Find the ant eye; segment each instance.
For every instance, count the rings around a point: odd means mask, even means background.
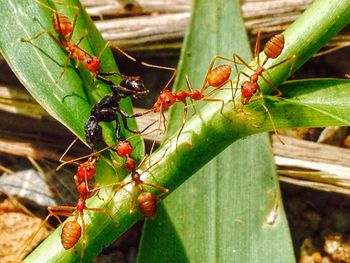
[[[87,61],[87,64],[91,64],[92,63],[91,59],[87,59],[86,63]]]
[[[170,104],[171,102],[168,98],[166,101],[167,104]]]

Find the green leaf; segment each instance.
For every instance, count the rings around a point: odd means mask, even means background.
[[[275,125],[279,129],[299,127],[312,127],[331,126],[335,125],[346,126],[350,125],[350,117],[348,113],[350,106],[350,101],[347,99],[350,98],[350,81],[343,79],[310,79],[304,80],[289,81],[280,86],[284,98],[278,98],[271,96],[265,96],[265,104],[269,109]],[[264,130],[272,130],[271,120],[267,118],[259,127]],[[253,103],[249,108],[256,110],[262,106],[257,103]]]
[[[32,0],[25,1],[5,0],[0,2],[0,21],[5,29],[0,31],[0,50],[3,55],[18,78],[36,100],[55,118],[64,124],[83,141],[85,141],[84,132],[85,123],[90,114],[91,107],[110,91],[109,87],[101,83],[96,86],[90,73],[81,65],[75,69],[75,62],[70,62],[64,75],[59,79],[60,74],[67,59],[67,54],[47,33],[30,42],[21,42],[22,38],[30,38],[45,30],[54,31],[52,23],[53,11],[40,5]],[[81,43],[80,47],[89,53],[97,56],[106,44],[89,17],[81,7],[78,1],[70,1],[48,2],[43,0],[41,3],[57,9],[63,14],[67,15],[72,22],[77,10],[73,6],[79,6],[78,20],[73,35],[73,41],[77,42],[87,29],[88,35]],[[116,72],[117,68],[110,50],[106,49],[101,57],[102,63],[101,68],[103,72]],[[113,125],[104,125],[104,139],[110,144],[115,142]],[[130,101],[122,103],[123,108],[130,112],[131,106]],[[131,127],[135,127],[135,122],[131,120]]]
[[[156,262],[160,260],[168,262],[293,262],[294,258],[292,245],[287,223],[284,212],[270,144],[266,135],[258,135],[243,141],[236,142],[194,175],[165,200],[160,209],[156,220],[146,220],[137,262]],[[229,57],[233,51],[239,53],[242,58],[249,58],[249,46],[240,14],[239,1],[200,1],[195,1],[189,32],[183,49],[176,90],[180,89],[185,86],[184,75],[188,74],[198,87],[202,82],[209,65],[207,58],[213,57],[217,54]],[[174,133],[181,124],[182,107],[171,110],[170,128]],[[268,216],[275,217],[268,223]],[[205,34],[206,28],[214,28]],[[227,34],[228,30],[235,34]],[[193,53],[192,50],[201,50]]]

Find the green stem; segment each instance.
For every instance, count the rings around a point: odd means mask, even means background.
[[[251,107],[247,107],[244,114],[233,111],[230,103],[225,109],[225,113],[231,120],[230,122],[220,114],[218,106],[212,104],[204,107],[200,114],[193,117],[187,124],[176,146],[176,135],[165,142],[161,147],[152,157],[153,162],[159,161],[151,170],[144,174],[146,181],[165,186],[172,191],[233,142],[252,134],[271,130],[271,125],[265,124],[265,115],[262,110],[256,111]],[[316,0],[304,14],[284,32],[286,42],[285,49],[280,58],[272,63],[295,54],[297,57],[293,71],[297,69],[328,41],[333,36],[350,22],[350,6],[347,0]],[[87,224],[87,245],[85,253],[85,260],[91,259],[99,253],[103,247],[111,243],[140,219],[140,215],[136,213],[130,214],[129,210],[130,194],[125,191],[119,191],[114,198],[114,204],[109,204],[110,210],[120,225],[117,229],[106,215],[98,215],[91,213],[85,217]],[[60,228],[46,240],[27,258],[25,262],[35,262],[39,260],[47,262],[70,262],[79,261],[79,254],[71,250],[65,251],[60,244]],[[284,66],[277,67],[267,75],[277,86],[288,77],[289,66],[287,62]],[[96,198],[87,204],[91,207],[105,206],[111,193],[101,193],[107,198],[102,202]],[[227,102],[230,97],[230,91],[221,93],[223,97]],[[309,125],[313,125],[311,119]]]

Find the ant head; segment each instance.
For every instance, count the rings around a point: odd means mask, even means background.
[[[161,91],[157,101],[155,105],[153,106],[156,108],[166,109],[173,105],[177,100],[176,94],[175,94],[169,90],[165,89]]]
[[[94,56],[86,56],[83,60],[83,64],[86,69],[87,69],[95,76],[99,73],[100,69],[100,64],[101,62],[99,58]]]
[[[117,154],[121,157],[125,157],[131,154],[133,150],[133,148],[131,144],[128,140],[123,140],[125,141],[119,141],[116,147]]]
[[[120,82],[120,86],[123,87],[129,91],[124,92],[128,95],[132,95],[135,99],[139,99],[145,94],[149,92],[149,90],[145,88],[143,80],[139,77],[124,77],[124,79]]]
[[[242,83],[241,92],[241,101],[243,105],[248,104],[251,98],[259,88],[258,82],[246,81]]]
[[[92,160],[90,159],[85,162],[79,165],[77,171],[76,175],[80,181],[84,181],[85,179],[89,179],[93,178],[94,175],[96,170],[95,167],[95,160]]]

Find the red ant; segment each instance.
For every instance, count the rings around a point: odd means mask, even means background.
[[[134,186],[132,192],[131,205],[130,212],[134,212],[134,205],[136,192],[135,191],[138,187],[140,190],[140,194],[137,199],[138,205],[141,213],[146,217],[150,218],[154,218],[156,213],[156,204],[159,197],[169,192],[169,190],[161,186],[156,185],[149,183],[144,182],[141,178],[141,174],[136,171],[146,162],[146,156],[136,168],[136,160],[131,156],[133,148],[129,140],[133,137],[138,135],[134,135],[125,140],[120,141],[114,146],[109,146],[105,148],[88,155],[71,160],[63,162],[57,169],[58,170],[64,165],[70,163],[74,163],[80,160],[84,159],[89,158],[88,161],[80,165],[83,174],[84,167],[89,166],[90,160],[96,158],[96,156],[109,149],[117,152],[119,157],[125,158],[125,163],[122,165],[117,162],[118,161],[113,160],[113,163],[122,168],[126,171],[132,174],[132,179],[126,182],[118,183],[114,183],[102,187],[110,186],[119,185],[115,192],[134,182]],[[147,185],[158,189],[162,191],[160,195],[156,196],[151,193],[144,190],[142,185]],[[68,147],[63,156],[65,155],[76,140]],[[152,164],[145,172],[147,171],[156,164]]]
[[[98,57],[92,55],[78,46],[87,34],[86,30],[83,35],[76,44],[72,42],[72,36],[76,25],[79,12],[79,8],[74,6],[76,12],[72,23],[67,16],[65,16],[49,6],[42,3],[38,0],[34,0],[39,4],[53,12],[53,27],[58,34],[58,38],[49,31],[45,30],[28,39],[24,38],[21,39],[22,42],[29,42],[38,38],[44,34],[48,34],[57,44],[67,51],[68,55],[67,59],[64,65],[64,68],[57,81],[61,78],[67,69],[68,62],[71,58],[76,60],[76,67],[78,67],[80,61],[87,70],[91,72],[93,77],[105,82],[111,86],[115,84],[103,76],[119,75],[122,79],[119,90],[125,87],[125,92],[127,93],[131,91],[145,91],[143,81],[137,76],[127,76],[123,75],[118,72],[106,72],[104,73],[100,72],[101,61],[100,58],[103,52],[108,45],[108,43],[102,48]],[[130,56],[118,47],[114,46],[115,50],[116,49],[130,59],[136,61],[135,59]],[[167,69],[169,68],[154,65],[143,62],[141,63],[146,66]],[[119,91],[123,93],[123,90]]]
[[[238,89],[238,85],[240,76],[242,74],[248,78],[249,80],[243,82],[241,86],[241,103],[245,105],[251,102],[251,98],[254,96],[257,91],[259,91],[261,96],[263,96],[262,91],[258,82],[260,76],[269,86],[270,86],[277,92],[276,96],[281,96],[281,91],[277,87],[266,78],[264,77],[263,72],[270,70],[292,59],[292,64],[291,69],[293,68],[296,57],[295,55],[288,57],[277,63],[269,67],[265,68],[264,67],[268,60],[277,58],[282,52],[284,47],[285,41],[283,34],[278,34],[274,36],[268,40],[264,47],[264,51],[265,57],[264,61],[260,65],[259,51],[260,53],[260,39],[262,33],[258,32],[255,46],[254,57],[257,61],[257,68],[255,69],[253,68],[246,62],[236,53],[233,54],[233,58],[236,62],[236,59],[246,67],[254,72],[250,75],[242,71],[239,71],[235,63],[235,67],[237,72],[237,82],[235,90],[235,94]],[[275,131],[277,131],[270,113],[266,106],[262,104],[264,108],[265,112],[267,112],[272,124]],[[235,103],[234,99],[232,103]]]
[[[74,177],[74,182],[77,190],[79,194],[79,198],[77,202],[76,206],[52,206],[48,207],[49,214],[40,226],[38,230],[31,236],[28,242],[30,243],[43,226],[45,225],[50,217],[53,216],[61,223],[59,216],[74,216],[74,219],[72,221],[68,221],[63,224],[61,235],[61,242],[63,247],[67,250],[72,248],[79,240],[82,235],[82,242],[81,261],[83,258],[86,245],[86,227],[84,219],[84,210],[99,212],[105,213],[112,221],[114,221],[113,217],[108,210],[101,208],[92,208],[86,207],[86,200],[92,197],[97,193],[98,189],[89,190],[89,184],[87,183],[87,179],[91,179],[94,176],[95,168],[91,160],[79,165],[77,173]],[[77,223],[80,217],[81,224]],[[23,249],[20,255],[23,253],[24,249]]]
[[[68,61],[72,58],[76,60],[76,67],[78,67],[80,61],[83,63],[84,67],[92,71],[93,71],[100,67],[100,60],[93,56],[89,54],[84,50],[79,47],[79,45],[86,36],[88,31],[85,31],[83,35],[76,43],[72,42],[72,36],[76,25],[79,12],[78,7],[72,6],[75,10],[75,15],[72,23],[67,16],[66,16],[47,5],[43,3],[38,0],[33,0],[40,5],[52,11],[53,13],[53,24],[54,30],[58,33],[58,37],[54,36],[49,30],[45,30],[28,39],[26,38],[21,38],[21,42],[30,42],[38,38],[44,34],[48,34],[57,44],[67,51],[68,55],[67,60],[65,61],[63,70],[56,82],[61,78],[66,70],[68,65]]]
[[[258,83],[259,77],[260,77],[270,86],[277,92],[276,96],[280,96],[281,92],[274,84],[264,77],[263,72],[274,68],[290,60],[293,60],[291,68],[293,68],[294,62],[297,56],[293,55],[267,68],[264,67],[268,60],[277,58],[282,52],[284,47],[285,40],[283,34],[278,34],[274,36],[265,44],[264,49],[265,58],[262,64],[260,64],[259,51],[260,53],[260,39],[262,33],[258,32],[256,41],[254,57],[257,59],[257,67],[255,70],[247,63],[236,53],[233,54],[233,58],[234,60],[238,59],[240,63],[241,63],[253,72],[251,75],[249,75],[243,71],[239,71],[235,63],[237,74],[238,74],[237,79],[238,79],[237,84],[238,86],[240,74],[242,74],[250,80],[242,82],[241,91],[241,103],[244,105],[249,103],[254,94],[258,91],[262,94],[262,91]],[[238,89],[237,85],[235,90]]]
[[[224,60],[232,63],[237,64],[236,60],[232,60],[221,56],[215,56],[212,60],[201,88],[198,90],[194,90],[188,76],[186,74],[186,81],[187,87],[189,91],[182,90],[178,92],[173,92],[168,89],[168,85],[163,88],[158,97],[157,100],[151,109],[138,115],[143,115],[152,112],[160,112],[159,125],[163,124],[164,131],[166,128],[166,119],[164,115],[164,111],[171,107],[174,104],[181,101],[184,105],[184,111],[182,124],[179,132],[177,136],[177,140],[178,140],[187,118],[188,109],[187,98],[198,101],[202,101],[221,102],[222,106],[220,112],[223,116],[224,100],[217,98],[210,98],[213,94],[223,89],[222,87],[227,83],[230,82],[232,92],[233,90],[232,81],[230,77],[232,70],[232,66],[228,64],[224,64],[214,67],[215,64],[218,59]],[[176,73],[176,69],[170,68],[174,73],[168,83],[169,84],[174,78]],[[209,87],[215,88],[205,95],[205,93]]]
[[[156,207],[157,203],[160,197],[168,193],[170,191],[166,188],[161,186],[146,182],[141,179],[141,176],[159,162],[162,158],[148,167],[144,172],[140,174],[137,170],[146,162],[146,155],[136,168],[135,165],[135,160],[129,155],[130,162],[126,161],[125,165],[121,165],[113,159],[113,161],[116,165],[122,168],[128,172],[131,172],[131,180],[126,182],[118,183],[111,184],[110,186],[119,185],[119,186],[115,191],[115,193],[126,186],[130,184],[134,183],[131,191],[130,214],[136,210],[134,207],[137,187],[139,189],[140,193],[137,199],[137,203],[141,214],[145,217],[152,219],[156,217]],[[153,193],[146,191],[143,187],[144,185],[152,187],[158,189],[163,192],[156,196]]]

